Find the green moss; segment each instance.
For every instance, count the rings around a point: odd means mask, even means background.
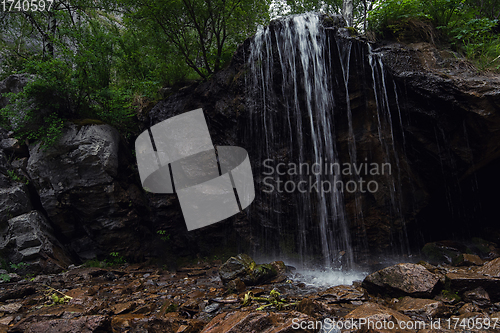
[[[351,36],[356,36],[358,35],[358,31],[353,27],[346,27],[346,28]]]
[[[461,301],[461,297],[459,296],[457,292],[454,292],[450,290],[446,289],[444,290],[442,290],[441,295],[445,298],[449,299],[454,300],[455,303],[457,303]]]

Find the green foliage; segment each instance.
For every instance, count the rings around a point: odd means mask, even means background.
[[[7,170],[7,174],[9,177],[11,179],[16,182],[22,182],[28,184],[29,181],[25,179],[22,177],[18,176],[16,172],[13,170]]]
[[[62,296],[60,296],[56,293],[53,293],[51,296],[52,304],[50,305],[64,304],[68,303],[72,298],[72,297],[66,295]]]
[[[500,69],[500,60],[493,64],[495,58],[500,56],[500,36],[492,33],[493,28],[498,24],[498,20],[492,20],[488,18],[473,18],[450,30],[452,36],[453,34],[452,45],[458,50],[462,50],[468,58],[476,61],[480,68],[485,68],[492,63],[496,69]]]
[[[169,305],[165,307],[165,313],[167,313],[176,312],[178,308],[178,305],[174,303],[170,303]]]
[[[198,0],[148,0],[139,2],[130,0],[121,0],[121,4],[127,9],[125,20],[126,26],[132,31],[141,31],[141,38],[147,42],[146,47],[148,51],[150,48],[165,51],[162,63],[167,64],[169,60],[178,60],[180,56],[187,65],[202,78],[206,78],[214,72],[218,71],[228,61],[238,45],[255,31],[257,24],[266,22],[269,18],[268,10],[270,2],[266,0],[241,1],[237,0],[216,0],[212,1]],[[123,48],[132,62],[136,62],[137,52]],[[166,47],[158,47],[158,43],[163,43]],[[138,70],[139,75],[144,72]]]
[[[90,259],[92,260],[87,260],[83,265],[84,267],[88,267],[103,268],[107,267],[107,263],[105,261],[101,261],[97,259]]]
[[[106,260],[106,261],[110,266],[121,265],[125,264],[126,262],[125,258],[118,253],[120,252],[111,252],[109,256],[110,256],[110,259]]]
[[[29,263],[21,262],[17,264],[11,263],[10,264],[10,268],[15,271],[20,270],[18,269],[23,269],[29,266]]]
[[[86,261],[83,265],[86,267],[90,267],[105,268],[111,266],[119,266],[124,264],[127,262],[125,258],[118,253],[120,252],[111,252],[107,258],[103,260],[94,259]]]
[[[16,264],[11,262],[7,265],[7,264],[3,259],[2,261],[2,269],[6,269],[8,271],[12,273],[13,272],[27,268],[29,264],[30,263],[20,262]],[[0,280],[4,282],[10,282],[11,278],[9,274],[7,273],[4,273],[0,274]]]
[[[23,140],[27,139],[32,140],[38,140],[42,141],[44,146],[49,146],[56,142],[62,133],[63,123],[61,116],[69,114],[69,101],[72,96],[70,88],[66,83],[70,74],[67,65],[60,60],[52,59],[52,60],[40,62],[34,61],[28,61],[24,63],[24,67],[25,71],[31,74],[36,74],[31,77],[22,91],[16,94],[14,92],[6,95],[11,101],[6,107],[0,110],[0,115],[3,125],[14,130],[17,138]]]
[[[169,239],[170,241],[170,234],[168,234],[167,235],[166,230],[159,230],[158,229],[157,234],[161,236],[160,238],[162,241],[167,242]]]
[[[257,308],[258,311],[263,310],[268,307],[274,306],[277,310],[281,310],[287,307],[297,305],[298,302],[289,303],[286,299],[282,298],[280,293],[276,289],[272,289],[268,297],[255,297],[251,291],[246,293],[242,302],[242,306],[249,306],[255,301],[263,302],[267,303]]]
[[[384,36],[389,32],[396,33],[401,27],[404,22],[411,18],[422,19],[429,19],[429,16],[424,9],[424,4],[422,1],[414,0],[389,0],[385,1],[378,1],[375,9],[371,11],[368,17],[369,29]]]
[[[500,37],[492,31],[498,24],[498,20],[491,15],[491,8],[498,8],[497,17],[500,10],[500,5],[495,5],[489,1],[485,1],[479,4],[474,0],[388,0],[384,1],[380,0],[373,11],[371,11],[368,18],[370,30],[383,37],[394,37],[398,39],[405,39],[410,31],[412,35],[418,39],[436,42],[438,38],[443,42],[451,44],[455,51],[461,52],[483,69],[489,67],[500,68]]]
[[[450,290],[446,289],[445,289],[441,291],[441,295],[445,298],[448,299],[453,300],[454,303],[457,303],[461,301],[461,297],[458,294],[458,292],[454,292]]]

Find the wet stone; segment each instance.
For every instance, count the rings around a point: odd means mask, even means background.
[[[319,299],[324,302],[329,303],[347,302],[360,301],[364,301],[368,300],[366,291],[362,288],[355,288],[352,286],[341,285],[330,288],[323,292],[319,293],[320,296]]]
[[[480,307],[485,307],[490,305],[491,301],[488,293],[482,287],[478,287],[473,290],[464,292],[463,298],[464,297],[465,302],[470,302]]]

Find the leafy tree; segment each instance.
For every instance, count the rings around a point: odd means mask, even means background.
[[[183,58],[187,65],[191,68],[200,76],[205,78],[219,69],[230,57],[239,43],[240,43],[253,32],[258,24],[267,22],[269,15],[269,0],[252,0],[248,1],[236,0],[122,0],[122,4],[126,9],[126,22],[129,26],[137,25],[143,34],[156,35],[160,31],[168,42]]]
[[[10,126],[18,137],[44,141],[48,144],[53,143],[61,132],[63,119],[88,118],[96,118],[112,124],[123,130],[128,128],[131,115],[129,92],[117,86],[112,80],[116,61],[115,52],[120,37],[118,27],[119,21],[102,2],[98,8],[92,1],[82,1],[66,2],[60,1],[55,3],[52,12],[32,12],[10,13],[1,28],[7,32],[1,42],[4,46],[4,57],[9,60],[3,69],[6,74],[17,72],[31,74],[31,80],[21,93],[11,95],[11,104],[0,111],[4,125]]]

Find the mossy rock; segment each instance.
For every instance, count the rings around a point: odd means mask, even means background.
[[[239,278],[246,283],[245,280],[252,280],[247,278],[252,275],[252,273],[256,265],[252,258],[245,254],[239,254],[238,256],[229,258],[219,269],[219,274],[223,283],[226,284],[230,281]]]
[[[450,247],[444,246],[436,242],[431,243],[427,243],[422,249],[423,253],[429,261],[430,263],[434,264],[443,263],[447,263],[451,264],[453,260],[461,254],[459,250]]]
[[[258,284],[266,281],[271,279],[276,276],[277,276],[277,272],[275,268],[270,264],[260,264],[262,265],[257,265],[253,271],[253,279],[255,284]]]
[[[262,283],[275,277],[278,273],[275,267],[271,264],[263,264],[257,265],[252,258],[245,254],[239,254],[238,256],[229,258],[219,269],[219,274],[224,285],[228,285],[228,283],[236,279],[240,279],[246,286]]]

